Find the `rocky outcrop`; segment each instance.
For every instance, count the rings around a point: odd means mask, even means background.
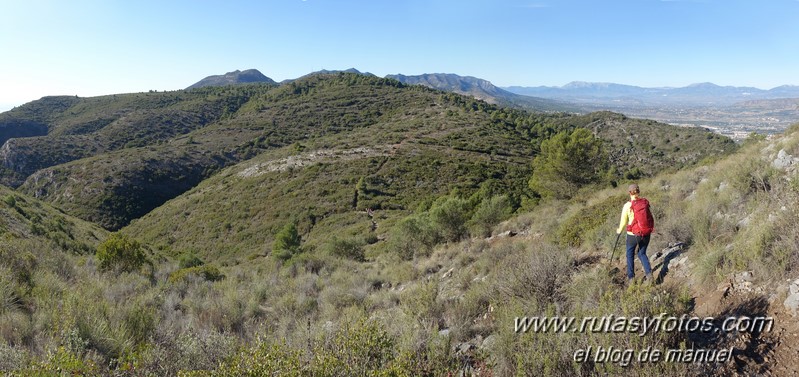
[[[786,152],[783,148],[778,153],[776,159],[772,161],[772,166],[777,169],[784,170],[789,172],[795,170],[798,165],[799,167],[799,158],[794,157]]]

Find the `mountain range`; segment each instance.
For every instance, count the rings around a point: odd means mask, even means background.
[[[608,110],[623,113],[629,116],[652,119],[672,124],[691,125],[713,128],[717,132],[739,139],[753,132],[766,133],[779,132],[799,120],[799,86],[784,85],[768,90],[749,87],[720,86],[710,83],[700,83],[678,88],[650,88],[610,83],[573,82],[560,87],[526,87],[514,86],[501,88],[484,79],[443,73],[417,75],[387,75],[386,77],[411,85],[418,85],[470,96],[494,104],[538,111],[559,111],[573,113],[588,113],[594,111]],[[370,75],[352,68],[344,71],[334,71],[322,70],[308,75],[342,72]],[[200,82],[230,83],[230,80],[222,80],[217,76],[212,76]],[[273,81],[258,73],[264,83]],[[224,77],[236,76],[229,72]],[[287,83],[293,80],[285,80],[281,83]]]
[[[610,83],[602,83],[580,82],[575,81],[560,87],[543,86],[531,87],[512,86],[503,88],[510,92],[522,95],[560,99],[566,101],[581,103],[625,103],[652,106],[667,105],[696,106],[725,106],[744,101],[753,100],[793,98],[799,98],[799,86],[785,85],[766,90],[750,87],[721,86],[710,83],[698,83],[683,87],[676,87],[650,88]]]
[[[729,106],[740,102],[759,100],[799,98],[799,86],[785,85],[766,90],[750,87],[722,86],[711,83],[698,83],[683,87],[661,87],[651,88],[611,83],[599,83],[575,81],[562,86],[546,86],[528,87],[520,86],[498,87],[486,80],[475,77],[444,73],[431,73],[419,75],[392,74],[384,76],[411,85],[420,85],[470,96],[491,103],[547,111],[587,111],[580,105],[593,105],[604,104],[615,107],[634,106],[650,107],[659,106],[685,106],[690,107]],[[235,71],[222,75],[210,76],[188,87],[188,89],[206,86],[220,86],[255,82],[276,83],[253,68],[245,71]],[[344,70],[323,70],[310,73],[309,75],[343,72],[368,75],[372,73],[362,73],[354,68]],[[281,83],[286,83],[293,80],[285,80]]]
[[[453,74],[427,74],[415,76],[398,75],[387,75],[386,78],[394,79],[408,85],[422,85],[432,88],[470,96],[494,104],[512,106],[541,111],[579,111],[576,107],[562,101],[544,99],[515,94],[497,87],[485,80],[467,76],[466,77]],[[276,83],[255,69],[250,70],[229,72],[224,75],[215,75],[207,77],[185,89],[189,89],[207,86],[220,86],[242,84],[254,82]],[[367,72],[361,72],[354,68],[343,70],[322,70],[313,72],[296,79],[283,80],[280,84],[285,84],[305,77],[322,74],[338,73],[342,72],[370,76],[375,76]]]

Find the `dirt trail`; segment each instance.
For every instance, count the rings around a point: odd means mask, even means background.
[[[692,315],[703,318],[712,316],[716,325],[721,329],[726,318],[763,318],[763,325],[751,331],[724,331],[711,335],[697,333],[687,335],[697,348],[723,349],[733,347],[733,362],[721,365],[699,365],[703,370],[697,373],[718,376],[799,376],[799,320],[784,308],[782,303],[785,297],[779,288],[772,285],[759,286],[752,283],[751,272],[742,272],[715,286],[695,281],[691,273],[693,265],[690,247],[683,245],[672,245],[651,255],[650,260],[657,284],[672,285],[689,285],[694,299]],[[626,261],[623,257],[611,264],[614,281],[622,284],[625,280]],[[642,274],[640,264],[636,258],[637,277]]]

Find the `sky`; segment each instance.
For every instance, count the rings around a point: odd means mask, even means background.
[[[77,95],[83,97],[109,94],[182,89],[210,75],[254,68],[276,81],[295,78],[314,71],[354,68],[381,76],[392,74],[452,73],[486,79],[499,86],[561,86],[573,81],[608,82],[649,87],[678,87],[701,82],[768,89],[785,84],[799,85],[799,0],[283,0],[238,1],[233,0],[0,0],[0,112],[48,95]]]

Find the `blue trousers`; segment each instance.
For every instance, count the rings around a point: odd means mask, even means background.
[[[650,263],[646,252],[650,239],[649,235],[642,237],[628,234],[626,238],[626,245],[627,251],[626,255],[627,259],[627,275],[628,279],[634,278],[634,257],[636,253],[636,246],[638,249],[637,254],[646,275],[651,275],[651,270]]]

